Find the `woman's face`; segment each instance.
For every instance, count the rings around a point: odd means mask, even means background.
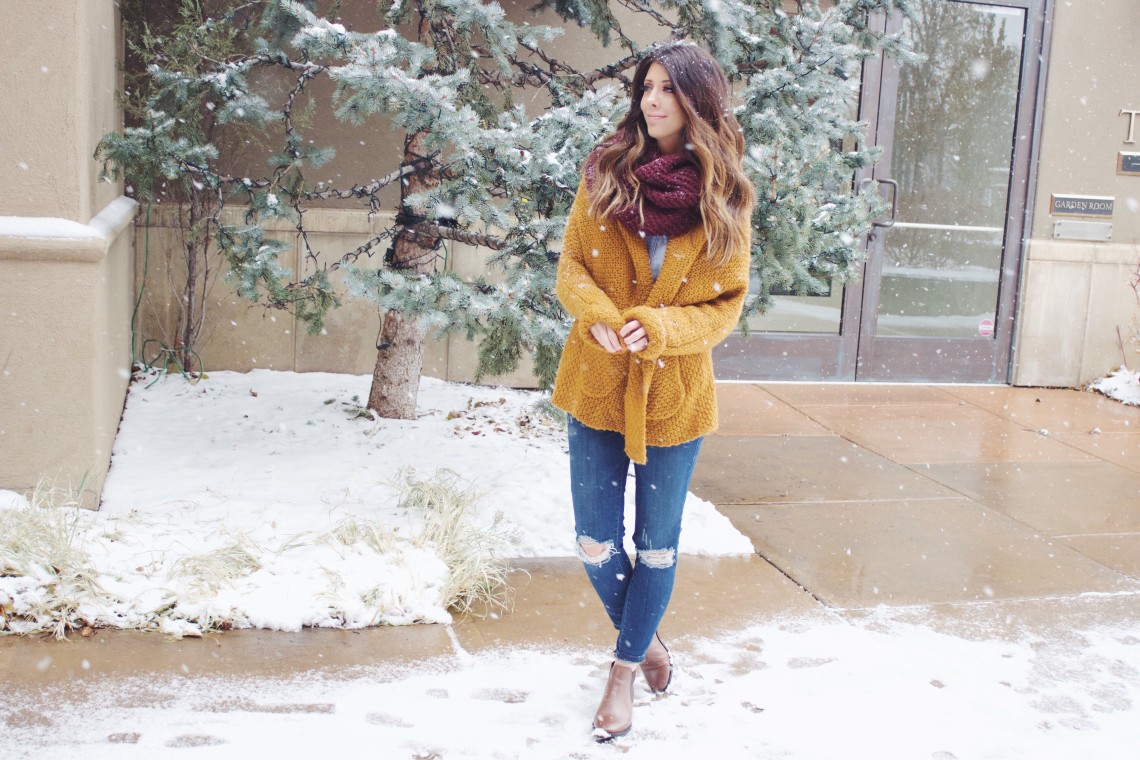
[[[647,126],[648,135],[655,139],[662,153],[674,153],[682,149],[681,136],[685,126],[685,118],[667,71],[661,64],[654,62],[648,69],[642,88],[640,107]]]

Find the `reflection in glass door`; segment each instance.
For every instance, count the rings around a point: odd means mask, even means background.
[[[1005,381],[1012,314],[1003,320],[1003,280],[1005,256],[1018,257],[1023,204],[1011,204],[1019,98],[1027,26],[1028,8],[975,2],[916,0],[913,18],[900,18],[891,23],[922,60],[906,67],[885,61],[877,113],[878,141],[886,148],[873,176],[889,184],[894,196],[893,225],[876,229],[869,239],[867,273],[861,306],[857,380]]]

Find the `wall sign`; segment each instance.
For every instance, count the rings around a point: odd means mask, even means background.
[[[1140,176],[1140,153],[1134,152],[1126,152],[1122,151],[1118,153],[1117,172],[1118,175]]]
[[[1067,220],[1055,220],[1053,234],[1054,239],[1064,239],[1097,242],[1111,242],[1113,231],[1113,224],[1106,222],[1083,221],[1069,219]]]
[[[1114,196],[1095,196],[1051,194],[1050,215],[1089,217],[1112,217],[1114,205]]]
[[[1137,115],[1140,115],[1140,110],[1125,109],[1121,109],[1119,116],[1128,116],[1128,127],[1127,136],[1125,140],[1125,144],[1135,144],[1135,135],[1136,119]]]

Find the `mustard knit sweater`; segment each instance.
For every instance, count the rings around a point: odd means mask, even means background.
[[[557,296],[575,321],[563,350],[551,401],[590,428],[623,433],[627,455],[636,463],[646,463],[646,446],[673,446],[693,440],[717,428],[717,409],[711,349],[730,334],[738,322],[748,288],[749,251],[736,252],[723,266],[708,259],[706,239],[702,225],[668,240],[664,264],[655,282],[652,276],[644,240],[613,220],[590,217],[586,183],[582,180],[570,214],[557,274]],[[591,325],[604,322],[616,331],[633,318],[641,322],[648,336],[648,346],[640,352],[607,353],[590,334]]]

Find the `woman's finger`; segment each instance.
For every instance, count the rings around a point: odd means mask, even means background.
[[[645,349],[648,343],[648,337],[644,328],[638,320],[632,320],[625,324],[620,332],[621,337],[626,347],[631,351],[639,351]]]
[[[617,333],[607,325],[603,323],[596,323],[589,328],[591,333],[602,348],[612,353],[622,352],[623,348]]]

